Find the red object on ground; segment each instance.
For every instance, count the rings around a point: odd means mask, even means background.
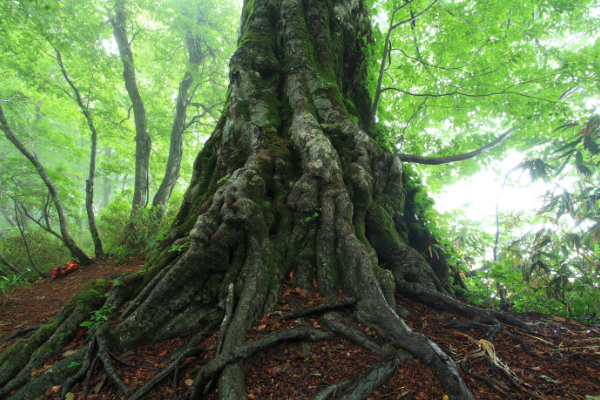
[[[73,272],[79,268],[79,264],[78,264],[74,262],[69,262],[64,265],[55,268],[53,271],[51,280],[54,280],[65,276],[68,274]]]

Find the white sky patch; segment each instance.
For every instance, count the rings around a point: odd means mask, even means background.
[[[110,39],[103,39],[102,41],[102,45],[107,55],[119,55],[118,45],[117,44],[114,38],[111,35]]]
[[[524,156],[520,154],[512,154],[500,162],[502,174],[498,176],[495,172],[488,170],[481,170],[472,176],[454,184],[446,186],[441,194],[432,196],[436,202],[434,208],[441,213],[459,208],[464,208],[469,220],[482,220],[494,217],[497,198],[505,176],[508,171],[524,160]],[[530,179],[525,173],[521,179],[521,186],[517,187],[511,184],[519,178],[522,171],[518,170],[511,173],[509,180],[503,190],[500,198],[499,209],[501,213],[511,211],[528,211],[540,209],[543,201],[539,198],[553,185],[540,182],[529,184]]]

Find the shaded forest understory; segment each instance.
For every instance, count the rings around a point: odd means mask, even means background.
[[[598,395],[600,391],[600,327],[536,314],[520,314],[517,318],[530,324],[536,332],[530,333],[508,326],[506,330],[524,343],[519,345],[505,333],[499,334],[494,341],[498,365],[494,367],[489,356],[482,356],[478,341],[484,337],[485,329],[460,330],[446,325],[467,319],[448,312],[441,312],[397,295],[396,301],[410,313],[404,319],[412,329],[429,337],[461,367],[461,375],[477,399],[584,399],[586,395]],[[365,337],[372,340],[376,346],[370,351],[347,339],[338,337],[325,341],[286,341],[256,353],[239,363],[246,372],[246,384],[249,399],[286,399],[309,398],[332,384],[356,377],[371,368],[385,368],[388,362],[376,352],[383,344],[374,331],[359,324]],[[25,327],[49,321],[75,292],[92,279],[137,271],[143,267],[143,261],[134,260],[118,265],[106,260],[51,283],[45,280],[9,293],[0,299],[0,335],[4,337]],[[193,333],[149,346],[140,346],[124,354],[114,354],[113,366],[132,394],[168,367],[171,357],[195,335]],[[336,329],[320,314],[285,320],[280,318],[290,312],[304,309],[325,302],[316,291],[308,293],[296,288],[294,279],[287,277],[278,311],[266,315],[253,325],[247,336],[248,340],[261,339],[278,329],[309,327],[321,330]],[[415,358],[403,360],[393,371],[391,378],[370,395],[368,399],[443,399],[444,391],[433,371]],[[207,331],[201,346],[205,351],[188,358],[183,365],[142,397],[147,399],[183,398],[191,392],[189,386],[208,362],[214,358],[219,328]],[[107,379],[103,368],[98,368],[91,374],[82,378],[70,391],[80,400],[87,384],[89,388],[88,399],[116,399],[122,397],[117,388]],[[67,354],[82,347],[88,334],[86,328],[80,328],[73,339],[46,361],[43,369],[50,368]],[[60,398],[60,387],[53,387],[41,399]],[[340,316],[347,316],[353,310],[351,306],[337,310]],[[0,351],[6,350],[16,339],[1,343]],[[214,388],[205,398],[218,399]]]

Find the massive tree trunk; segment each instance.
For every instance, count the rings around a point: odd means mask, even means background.
[[[369,13],[361,0],[334,1],[312,0],[245,0],[238,49],[231,58],[229,95],[218,125],[195,160],[192,179],[172,229],[159,250],[148,256],[145,272],[124,277],[121,285],[115,285],[107,302],[118,307],[124,300],[132,300],[120,316],[119,324],[109,335],[107,326],[96,328],[84,348],[28,382],[27,378],[49,347],[55,350],[59,331],[62,344],[71,334],[59,320],[81,318],[74,310],[62,312],[52,329],[41,331],[28,340],[39,344],[10,348],[0,361],[0,397],[18,388],[12,399],[35,397],[49,386],[63,383],[70,375],[83,376],[89,363],[68,373],[69,362],[85,360],[96,349],[101,356],[107,348],[120,351],[166,339],[223,319],[217,357],[206,365],[195,381],[192,398],[198,398],[216,373],[220,399],[246,399],[243,368],[233,362],[284,339],[326,340],[337,334],[360,337],[350,323],[338,324],[335,315],[327,315],[329,331],[302,327],[276,332],[260,340],[245,342],[248,329],[260,316],[273,310],[281,296],[284,277],[292,272],[300,287],[310,289],[314,284],[325,298],[336,298],[342,289],[353,294],[343,304],[354,307],[353,318],[376,329],[387,350],[382,351],[379,344],[366,345],[390,360],[375,368],[379,378],[358,377],[368,395],[392,373],[407,351],[435,370],[450,399],[474,399],[452,359],[426,337],[411,330],[396,313],[394,290],[436,307],[462,313],[492,327],[501,328],[499,320],[509,320],[502,314],[465,305],[448,296],[443,285],[449,273],[448,263],[432,256],[429,263],[419,253],[433,240],[413,216],[411,201],[417,192],[403,190],[403,175],[400,159],[378,145],[362,128],[373,124],[370,118],[371,103],[365,84],[363,37],[371,35]],[[80,295],[84,307],[98,307],[96,295],[86,288]],[[110,377],[124,394],[129,390],[113,373]],[[190,355],[190,347],[178,357],[173,366]],[[7,357],[19,358],[19,362],[7,363]],[[367,398],[355,394],[348,398]],[[139,392],[130,398],[143,397]]]

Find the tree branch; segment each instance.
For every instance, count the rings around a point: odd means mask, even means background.
[[[397,155],[401,161],[420,164],[431,165],[438,165],[461,161],[476,157],[499,145],[509,136],[516,132],[516,129],[511,129],[503,134],[493,142],[471,152],[458,155],[439,157],[426,157],[414,155],[402,154]]]
[[[435,0],[425,9],[421,12],[413,16],[409,19],[401,21],[396,24],[392,26],[392,31],[394,30],[400,26],[414,21],[424,14],[425,13],[434,5],[439,1]]]
[[[387,88],[381,89],[381,93],[392,90],[411,96],[416,97],[443,97],[459,95],[467,97],[488,97],[497,95],[510,94],[551,103],[558,104],[558,102],[546,99],[528,95],[516,92],[508,91],[503,91],[495,93],[490,93],[478,95],[460,92],[456,91],[448,93],[436,94],[421,94],[413,93],[400,89],[393,87],[389,87]]]
[[[40,222],[41,218],[40,216],[40,219],[36,219],[31,215],[29,214],[27,210],[23,204],[21,204],[20,207],[21,210],[25,216],[37,224],[42,229],[48,233],[49,233],[55,236],[60,240],[64,242],[63,237],[59,234],[56,231],[52,230],[50,226],[45,226]],[[48,224],[49,222],[46,218],[46,223]],[[44,211],[44,215],[48,215],[45,213]]]
[[[224,102],[219,102],[209,107],[207,107],[201,103],[193,103],[189,104],[198,108],[200,107],[204,109],[204,113],[194,116],[191,121],[187,124],[184,126],[183,131],[187,130],[188,128],[199,120],[207,114],[209,114],[214,120],[215,118],[210,112],[212,109],[222,104],[224,104]]]

